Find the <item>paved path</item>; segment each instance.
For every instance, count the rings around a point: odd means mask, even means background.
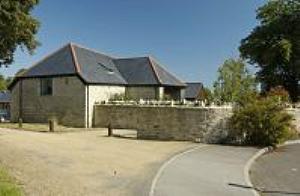
[[[258,187],[261,187],[268,192],[261,194],[269,196],[273,195],[275,196],[286,195],[300,195],[300,144],[296,144],[283,147],[278,149],[274,153],[269,153],[259,158],[253,165],[251,169],[251,179],[254,185]]]
[[[227,146],[206,146],[208,147],[203,147],[191,152],[183,154],[166,166],[158,180],[154,190],[154,196],[230,196],[253,196],[253,193],[249,190],[228,185],[230,183],[245,185],[244,176],[244,167],[246,163],[258,150],[258,149],[253,148],[233,147]]]

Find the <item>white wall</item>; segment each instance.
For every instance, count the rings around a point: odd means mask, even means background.
[[[86,118],[87,122],[86,124],[87,127],[91,127],[93,122],[94,106],[96,102],[107,101],[111,98],[116,94],[125,94],[125,87],[123,86],[114,86],[96,85],[90,85],[86,86],[86,93],[88,94],[87,99],[87,113]]]

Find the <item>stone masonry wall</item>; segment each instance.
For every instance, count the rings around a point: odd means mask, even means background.
[[[64,125],[76,127],[85,127],[85,86],[78,77],[57,77],[53,79],[53,95],[49,96],[40,96],[40,79],[36,78],[22,80],[22,97],[20,96],[19,91],[21,84],[20,80],[15,86],[12,91],[12,121],[16,122],[20,116],[19,112],[20,104],[20,98],[22,98],[22,116],[23,121],[26,122],[42,123],[47,122],[50,117],[56,117],[58,120],[58,122]]]
[[[109,123],[114,128],[137,129],[138,138],[143,139],[177,140],[181,140],[192,141],[197,140],[206,143],[220,143],[226,136],[227,119],[231,116],[232,108],[189,108],[185,107],[141,106],[107,105],[96,105],[95,108],[94,127],[107,127]]]
[[[296,129],[300,135],[300,110],[299,108],[297,109],[287,109],[288,113],[292,114],[294,117],[293,124],[295,125]]]

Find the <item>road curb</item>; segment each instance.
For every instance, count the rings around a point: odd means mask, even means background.
[[[250,169],[252,165],[255,161],[257,159],[264,154],[270,152],[275,148],[271,147],[266,147],[262,149],[261,149],[252,156],[247,162],[244,168],[244,174],[246,185],[250,187],[254,187],[252,181],[251,183],[250,174],[249,176]],[[281,147],[289,145],[300,144],[300,140],[293,140],[291,141],[287,141],[283,144],[277,146],[280,147]],[[260,196],[259,192],[257,190],[253,189],[252,190],[254,196]]]
[[[188,153],[190,153],[198,149],[209,146],[207,145],[203,145],[199,146],[193,147],[182,152],[180,152],[171,157],[165,162],[163,164],[159,169],[152,181],[150,190],[149,195],[150,196],[154,196],[156,186],[158,181],[166,167],[178,158]]]

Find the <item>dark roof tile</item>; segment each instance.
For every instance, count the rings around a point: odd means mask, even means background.
[[[74,74],[75,70],[72,55],[70,48],[70,45],[67,45],[62,48],[44,58],[40,61],[34,65],[25,72],[23,73],[21,77],[31,77],[40,76],[55,75]]]
[[[102,54],[85,48],[74,45],[73,48],[74,48],[75,56],[79,65],[80,69],[80,74],[84,79],[87,83],[93,83],[98,84],[96,83],[111,84],[125,84],[127,83],[121,75],[119,71],[116,67],[114,63],[112,58],[108,56]]]
[[[152,64],[154,70],[158,78],[158,79],[162,85],[169,86],[186,86],[186,84],[185,83],[181,81],[169,72],[164,69],[157,61],[150,57],[150,60]]]
[[[194,83],[186,83],[187,85],[187,87],[185,91],[185,98],[192,98],[194,99],[198,97],[200,93],[203,89],[203,84],[199,82],[198,83],[196,82]]]
[[[148,57],[144,57],[121,59],[114,58],[74,44],[69,44],[41,60],[29,69],[23,74],[16,78],[25,77],[34,77],[77,74],[87,83],[98,84],[139,85],[148,85],[177,86],[184,87],[185,84],[168,72],[152,58]]]
[[[146,57],[141,57],[137,58],[119,59],[115,59],[114,61],[118,69],[122,75],[129,85],[155,85],[159,84],[156,79],[154,74],[149,63],[149,59]]]

